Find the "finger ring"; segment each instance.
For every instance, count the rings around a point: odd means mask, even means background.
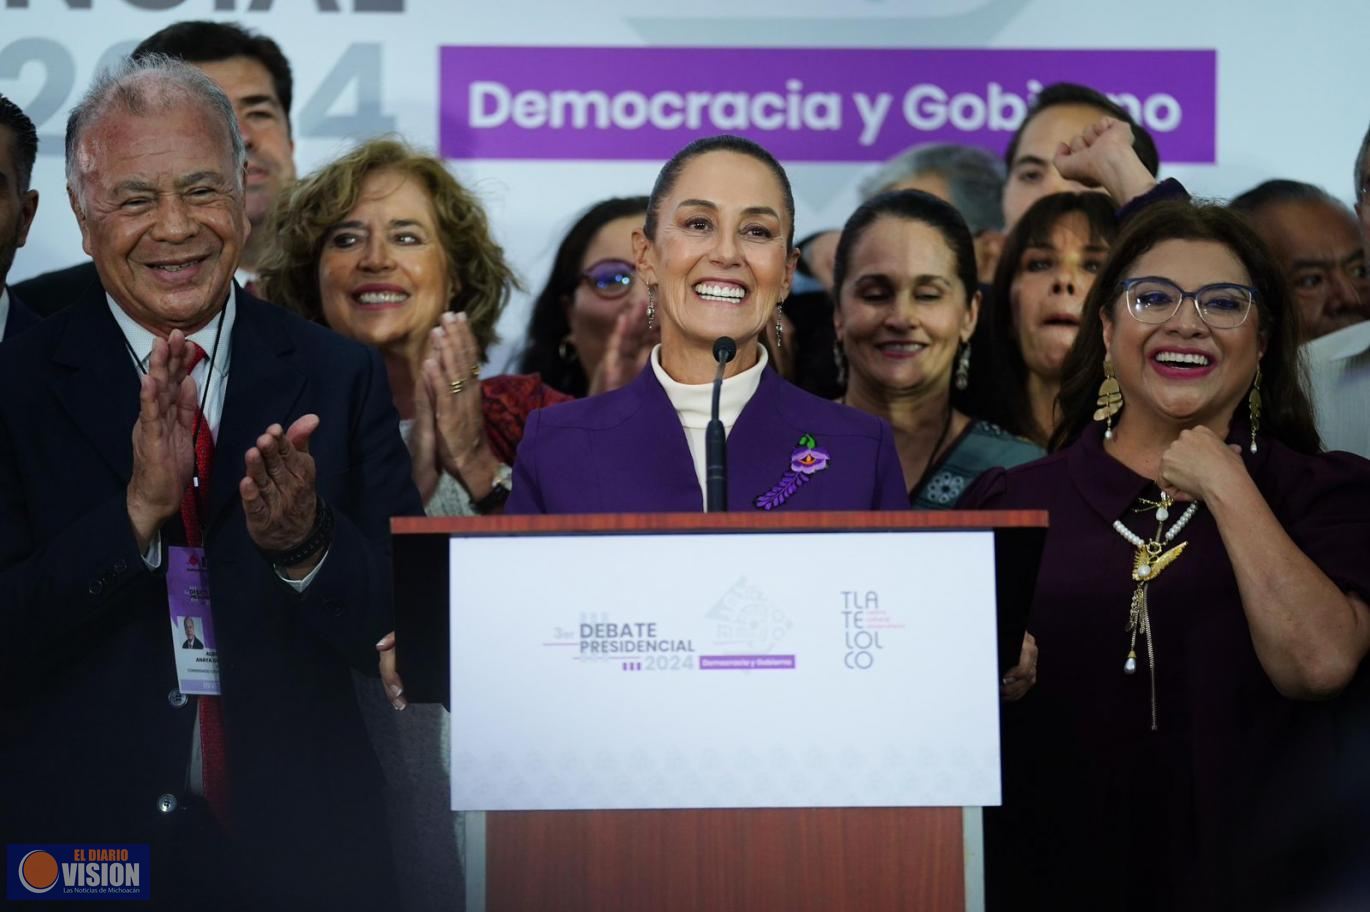
[[[450,382],[449,386],[450,392],[454,395],[460,394],[463,391],[465,383],[463,379],[457,379]]]
[[[480,369],[479,365],[471,367],[471,374],[473,378],[479,378],[480,374]]]

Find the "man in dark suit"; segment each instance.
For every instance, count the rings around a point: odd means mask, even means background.
[[[204,650],[204,643],[197,637],[195,631],[194,618],[190,616],[186,616],[184,622],[184,630],[187,637],[182,644],[181,648],[195,650]]]
[[[10,841],[150,843],[152,898],[167,908],[386,908],[393,884],[376,762],[353,697],[351,668],[375,673],[375,643],[390,627],[388,519],[422,512],[378,354],[249,295],[232,281],[249,228],[244,209],[246,158],[231,104],[212,81],[183,63],[150,56],[101,75],[70,114],[67,139],[70,201],[102,287],[7,345],[0,357],[0,389],[23,391],[0,399],[0,778],[15,786],[0,804],[0,832]],[[194,597],[210,601],[218,657],[219,697],[189,697],[177,676],[177,629],[167,623],[189,590],[169,581],[184,565],[195,565]]]
[[[245,210],[253,231],[240,254],[236,277],[249,291],[253,291],[257,266],[270,239],[265,224],[278,193],[295,178],[294,151],[290,115],[293,90],[292,72],[288,61],[275,41],[231,23],[207,21],[185,21],[168,26],[144,40],[130,55],[136,59],[157,53],[190,63],[210,77],[232,101],[248,156]],[[94,263],[87,262],[43,274],[18,284],[20,292],[36,311],[44,316],[57,312],[93,292],[100,286]]]
[[[30,188],[31,175],[37,151],[37,137],[34,125],[21,109],[4,95],[0,95],[0,341],[31,325],[36,319],[15,293],[7,288],[6,278],[18,248],[24,245],[38,206],[38,192]]]

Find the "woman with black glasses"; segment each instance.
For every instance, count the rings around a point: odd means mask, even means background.
[[[646,196],[607,199],[592,206],[575,222],[559,245],[548,280],[534,303],[525,347],[517,368],[523,374],[540,374],[546,385],[576,398],[618,387],[639,373],[659,335],[647,327],[645,286],[636,279],[633,264],[632,232],[642,226],[648,206]]]

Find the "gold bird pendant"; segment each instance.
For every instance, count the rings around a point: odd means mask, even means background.
[[[1152,582],[1172,563],[1179,557],[1187,546],[1187,542],[1183,542],[1163,552],[1161,543],[1153,541],[1137,549],[1134,559],[1132,579],[1137,582]]]

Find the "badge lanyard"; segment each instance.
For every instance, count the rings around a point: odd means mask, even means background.
[[[166,577],[173,649],[180,691],[185,694],[216,695],[220,693],[217,645],[211,608],[207,557],[203,546],[169,546],[166,550]],[[205,412],[228,305],[219,314],[216,336],[208,361],[206,377],[192,434],[192,446],[197,439],[203,422],[208,420]],[[192,473],[193,505],[200,528],[204,529],[201,502],[201,481],[197,458]],[[125,345],[142,375],[148,373],[125,335]]]

